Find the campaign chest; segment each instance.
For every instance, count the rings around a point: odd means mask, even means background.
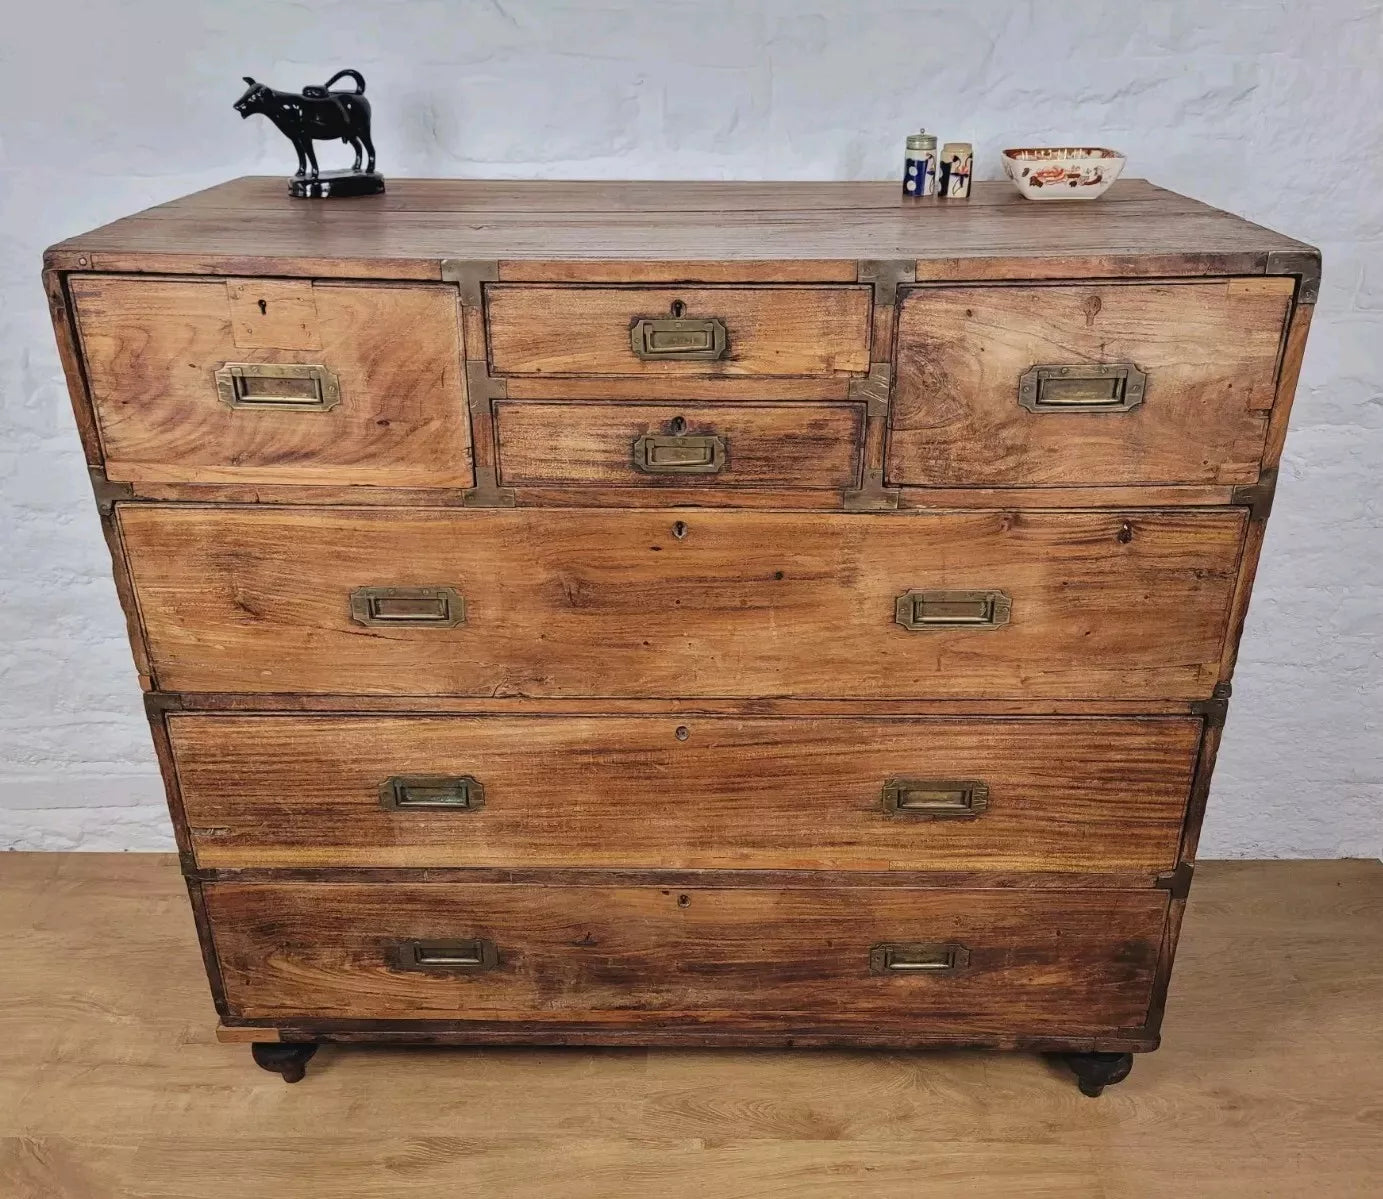
[[[278,180],[242,178],[52,247],[44,279],[161,766],[223,1040],[252,1042],[258,1062],[296,1080],[313,1046],[328,1041],[1019,1048],[1064,1053],[1089,1094],[1127,1074],[1130,1053],[1155,1047],[1237,651],[1320,272],[1314,249],[1136,179],[1100,201],[1030,205],[1005,184],[978,184],[970,201],[901,201],[893,184],[557,183],[404,180],[379,197],[317,203],[289,200]]]

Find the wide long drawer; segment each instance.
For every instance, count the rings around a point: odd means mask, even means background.
[[[457,1020],[512,1023],[536,1020],[596,1024],[718,1025],[729,1028],[862,1028],[897,1031],[1091,1035],[1139,1025],[1146,1019],[1168,902],[1165,890],[1041,892],[867,887],[750,888],[419,883],[415,884],[218,882],[203,885],[229,1011],[240,1019]]]
[[[1200,739],[1200,718],[792,718],[523,716],[390,716],[171,714],[168,724],[182,800],[198,864],[208,868],[303,866],[718,868],[1111,871],[1155,873],[1173,868]]]
[[[1217,679],[1246,517],[1242,510],[917,513],[878,517],[820,513],[361,509],[223,508],[122,505],[119,520],[156,681],[164,689],[193,691],[647,697],[1208,697]]]

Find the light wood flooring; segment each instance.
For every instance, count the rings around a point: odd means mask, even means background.
[[[162,855],[0,854],[0,1196],[4,1199],[368,1199],[469,1196],[557,1199],[808,1199],[976,1196],[1142,1199],[1151,1196],[1383,1196],[1383,866],[1376,862],[1208,863],[1197,870],[1160,1051],[1136,1058],[1132,1077],[1095,1100],[1081,1097],[1069,1075],[1034,1056],[970,1053],[323,1048],[295,1087],[253,1066],[247,1046],[220,1045],[176,861]]]

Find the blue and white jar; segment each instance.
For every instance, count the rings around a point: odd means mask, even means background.
[[[907,136],[903,177],[903,192],[905,196],[914,197],[931,196],[935,194],[937,173],[937,137],[922,131]]]

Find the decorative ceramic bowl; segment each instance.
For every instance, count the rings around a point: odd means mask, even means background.
[[[1119,176],[1126,162],[1126,157],[1108,148],[1047,147],[1009,148],[1001,152],[1005,172],[1026,198],[1036,200],[1059,199],[1094,199],[1103,194]]]

